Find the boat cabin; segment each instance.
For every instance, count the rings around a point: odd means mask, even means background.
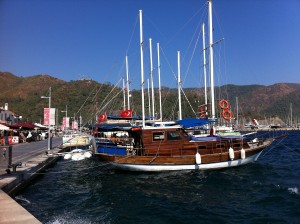
[[[221,153],[227,151],[231,147],[235,150],[239,150],[242,148],[249,147],[246,141],[242,139],[228,138],[223,138],[219,136],[211,136],[196,138],[186,132],[186,130],[177,126],[171,127],[147,127],[143,128],[139,127],[135,127],[125,130],[117,129],[104,132],[103,129],[101,134],[103,137],[96,140],[98,146],[97,149],[97,153],[107,153],[113,155],[129,155],[152,156],[193,156],[198,152],[201,154]]]

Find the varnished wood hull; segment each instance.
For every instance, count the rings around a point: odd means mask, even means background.
[[[201,155],[201,163],[197,165],[195,155],[173,156],[138,156],[140,155],[132,156],[120,156],[103,154],[101,153],[95,155],[101,159],[101,160],[111,162],[115,168],[122,170],[133,171],[147,172],[164,171],[187,170],[201,170],[216,169],[232,167],[243,165],[256,161],[264,149],[265,148],[272,143],[272,139],[259,146],[254,146],[245,150],[245,158],[241,158],[241,150],[236,150],[234,153],[234,159],[231,160],[228,152],[208,154]]]

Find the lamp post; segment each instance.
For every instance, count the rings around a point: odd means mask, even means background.
[[[50,129],[50,116],[51,112],[50,114],[51,106],[51,87],[49,87],[49,94],[48,98],[47,96],[41,96],[41,98],[49,99],[49,114],[48,129],[48,150],[52,149],[51,148],[51,144]]]
[[[67,117],[67,104],[66,107],[65,111],[61,111],[61,112],[65,112],[66,113],[65,117]]]

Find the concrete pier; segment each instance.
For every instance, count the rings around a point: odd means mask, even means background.
[[[6,224],[16,223],[29,224],[42,223],[38,220],[20,205],[13,199],[13,195],[20,190],[25,187],[29,185],[32,181],[35,178],[47,168],[53,165],[59,158],[56,154],[66,149],[57,148],[59,147],[47,151],[47,141],[42,142],[21,144],[13,146],[13,150],[12,163],[21,165],[9,169],[9,172],[2,168],[0,171],[0,221],[1,224],[8,223]],[[61,138],[56,140],[56,145],[61,145]]]
[[[1,203],[0,208],[0,223],[3,224],[12,224],[12,223],[16,224],[20,223],[25,224],[33,224],[42,223],[33,216],[26,210],[16,202],[9,196],[4,192],[0,189],[0,199]]]

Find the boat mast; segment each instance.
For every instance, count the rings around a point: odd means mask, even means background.
[[[147,87],[148,97],[148,108],[149,112],[148,113],[150,118],[151,116],[151,106],[150,91],[150,86],[149,79],[147,79],[147,85],[148,89]]]
[[[153,72],[153,67],[152,52],[152,40],[153,39],[149,38],[149,42],[150,54],[150,71],[151,87],[151,91],[152,107],[152,115],[153,121],[155,116],[154,111],[154,87]]]
[[[180,51],[176,52],[179,54],[177,54],[178,58],[178,92],[179,108],[179,114],[178,119],[181,120],[182,120],[182,116],[181,101],[181,87],[180,72]]]
[[[290,126],[293,127],[293,118],[292,115],[293,117],[292,107],[292,103],[290,103]]]
[[[123,110],[126,110],[126,93],[125,84],[124,77],[123,79]]]
[[[128,57],[127,54],[125,60],[126,58],[126,82],[127,98],[127,109],[130,110],[130,96],[129,81],[129,72],[128,61]]]
[[[79,130],[82,131],[82,117],[80,112],[79,123]]]
[[[214,120],[215,120],[215,106],[214,87],[214,73],[213,54],[213,36],[212,17],[212,0],[208,0],[208,4],[209,24],[209,52],[210,60],[209,58],[210,78],[211,97],[211,119]]]
[[[205,25],[203,22],[202,26],[203,42],[203,63],[204,79],[204,83],[205,99],[205,105],[207,106],[207,80],[206,65],[206,51],[205,30]]]
[[[239,126],[239,115],[238,117],[239,112],[238,97],[236,97],[236,128],[240,127]]]
[[[145,110],[144,105],[145,107],[144,98],[144,72],[143,55],[143,35],[142,18],[142,10],[139,10],[140,26],[140,49],[141,71],[141,86],[142,104],[142,126],[145,127]]]
[[[158,78],[159,92],[159,96],[160,112],[160,121],[162,121],[162,108],[161,93],[161,87],[160,72],[160,46],[158,42],[157,45],[157,50],[158,66]]]

